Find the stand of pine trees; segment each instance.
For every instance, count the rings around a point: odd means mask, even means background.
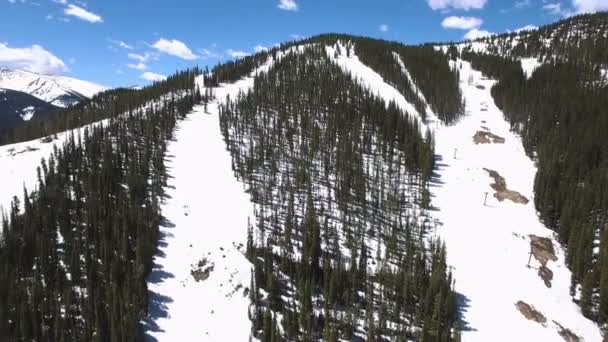
[[[534,186],[536,207],[544,223],[556,232],[560,241],[567,249],[567,264],[572,272],[571,293],[579,304],[585,316],[603,324],[608,323],[608,149],[605,139],[608,128],[608,83],[599,70],[608,66],[608,59],[605,36],[595,34],[568,41],[570,45],[556,45],[554,50],[539,49],[545,56],[545,63],[536,70],[529,79],[524,75],[519,61],[509,57],[505,58],[487,54],[480,54],[464,51],[461,57],[472,62],[473,67],[498,80],[492,91],[495,102],[503,111],[513,130],[521,135],[526,152],[537,161],[538,170]],[[608,14],[600,14],[593,16],[581,16],[567,21],[568,27],[598,28],[589,26],[596,20],[601,20],[599,27],[608,27]],[[598,45],[587,45],[588,41],[598,42]],[[541,35],[553,26],[536,34]],[[581,34],[576,29],[570,34]],[[572,49],[576,45],[580,45],[580,49]]]
[[[102,94],[83,106],[64,111],[78,114],[82,109],[82,116],[71,117],[69,125],[89,121],[87,115],[111,117],[109,123],[94,125],[74,134],[43,163],[38,171],[38,183],[34,192],[24,189],[22,201],[16,197],[7,216],[3,213],[0,243],[0,341],[143,341],[142,321],[146,318],[148,303],[146,278],[150,271],[158,239],[158,228],[161,219],[160,206],[167,175],[164,165],[165,149],[177,120],[183,117],[200,98],[200,93],[194,90],[194,78],[199,71],[193,70],[181,73],[141,91],[118,91]],[[11,136],[16,139],[33,136],[37,127],[43,132],[62,127],[60,121],[36,123]],[[104,113],[109,107],[116,110]]]
[[[256,221],[249,228],[247,255],[254,266],[250,295],[254,335],[264,341],[300,341],[352,339],[362,338],[369,341],[399,340],[450,341],[458,339],[456,305],[451,273],[447,270],[445,248],[440,241],[428,241],[427,232],[430,225],[425,210],[429,205],[428,184],[434,164],[433,139],[430,133],[423,137],[415,120],[391,103],[387,104],[357,84],[328,58],[324,44],[311,44],[302,52],[290,53],[276,61],[269,73],[257,74],[253,90],[225,102],[220,111],[221,128],[231,154],[236,175],[246,184],[256,206]]]

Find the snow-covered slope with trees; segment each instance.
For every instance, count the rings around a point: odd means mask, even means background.
[[[22,70],[17,70],[0,68],[0,88],[10,89],[27,93],[53,105],[60,107],[65,107],[73,105],[86,98],[90,98],[96,94],[108,88],[94,83],[60,75],[45,75]]]
[[[214,101],[207,106],[198,106],[178,125],[173,143],[169,144],[167,162],[171,177],[166,201],[162,209],[164,220],[161,229],[161,242],[154,263],[154,268],[149,277],[150,303],[150,316],[147,323],[149,336],[159,341],[248,341],[251,331],[251,323],[248,316],[251,275],[251,265],[244,255],[249,219],[253,217],[253,207],[249,195],[245,193],[244,185],[237,180],[232,169],[231,158],[220,131],[218,108],[218,102]],[[224,84],[214,90],[217,101],[224,101],[227,96],[234,97],[253,86],[253,78],[249,77],[232,84]],[[201,89],[205,86],[199,81]]]
[[[326,46],[327,55],[346,72],[352,76],[357,81],[372,92],[383,98],[387,105],[393,101],[402,110],[418,120],[422,135],[426,129],[426,125],[421,115],[416,109],[414,105],[407,101],[403,95],[394,87],[383,80],[383,77],[371,68],[360,61],[359,57],[355,54],[354,49],[351,44],[346,45],[340,42],[333,46]]]
[[[466,102],[466,115],[453,126],[440,125],[435,133],[438,162],[438,178],[433,190],[433,205],[438,209],[436,213],[438,233],[446,241],[449,265],[453,268],[456,281],[456,290],[459,294],[463,323],[462,341],[576,341],[565,337],[575,335],[587,341],[598,341],[602,338],[596,325],[584,317],[570,296],[570,272],[565,265],[565,252],[553,236],[553,232],[540,223],[533,201],[533,185],[536,169],[534,162],[527,157],[519,137],[512,132],[501,111],[495,105],[489,90],[494,82],[471,68],[468,62],[459,61],[456,66],[461,68],[461,85]],[[489,169],[495,171],[504,179],[506,189],[493,189],[491,185],[501,182],[491,177]],[[532,241],[546,243],[544,249]],[[546,285],[539,273],[543,273],[547,280]],[[507,195],[502,191],[513,191]],[[508,198],[496,199],[504,195]]]

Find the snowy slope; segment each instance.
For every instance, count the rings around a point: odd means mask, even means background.
[[[520,61],[522,69],[527,78],[529,79],[532,75],[535,70],[543,64],[537,60],[539,59],[535,58],[521,58]]]
[[[89,98],[102,91],[106,90],[106,87],[89,82],[63,76],[39,74],[27,71],[21,70],[4,69],[0,68],[0,88],[10,89],[27,93],[56,106],[65,107],[76,103],[84,98]]]
[[[392,101],[396,103],[399,108],[405,112],[409,113],[411,117],[417,119],[423,137],[426,131],[426,125],[420,114],[416,109],[413,104],[407,101],[403,95],[399,91],[389,84],[385,82],[382,76],[359,60],[353,50],[347,55],[347,47],[338,42],[340,53],[336,55],[337,49],[333,46],[327,46],[326,49],[328,55],[336,64],[340,66],[345,73],[350,74],[353,79],[357,81],[366,88],[383,99],[387,104]]]
[[[167,200],[161,209],[167,222],[161,228],[162,240],[148,284],[151,295],[150,316],[146,324],[150,339],[161,341],[249,341],[251,322],[248,317],[249,303],[248,293],[250,284],[252,266],[244,254],[249,220],[254,220],[253,205],[242,184],[237,180],[232,169],[232,160],[220,131],[218,101],[224,101],[228,95],[232,98],[253,87],[253,77],[247,77],[233,84],[224,84],[213,90],[217,100],[209,105],[207,114],[200,105],[178,126],[174,142],[168,146],[168,164],[171,176]],[[209,278],[197,281],[192,270],[205,272]],[[251,74],[265,72],[272,66],[271,60]],[[201,79],[199,86],[204,87]]]
[[[16,196],[22,199],[24,185],[30,191],[36,190],[37,182],[37,173],[36,169],[41,165],[41,159],[47,159],[52,154],[55,146],[61,148],[64,142],[68,139],[71,134],[83,134],[86,128],[98,125],[106,125],[110,120],[103,120],[78,128],[59,133],[48,139],[39,139],[8,145],[0,146],[0,214],[3,210],[8,211],[13,197]],[[171,95],[165,95],[143,106],[144,108],[164,101]]]
[[[50,142],[46,143],[39,139],[31,141],[8,145],[0,146],[0,213],[3,209],[8,212],[13,197],[16,196],[22,199],[24,185],[30,191],[34,190],[37,185],[37,168],[41,163],[41,159],[47,159],[52,153],[55,145],[60,148],[72,133],[77,133],[78,129],[70,131],[64,132],[57,134],[57,139],[54,139]]]
[[[560,325],[588,341],[602,341],[597,325],[582,316],[579,308],[569,296],[570,274],[564,263],[564,251],[553,237],[553,233],[539,221],[533,202],[533,183],[536,171],[535,163],[526,156],[520,138],[511,132],[499,109],[494,104],[490,91],[493,81],[482,78],[481,73],[470,69],[470,63],[459,61],[462,65],[461,74],[461,86],[466,102],[466,116],[452,126],[440,126],[436,131],[436,151],[439,156],[439,180],[433,187],[433,205],[439,209],[435,214],[439,224],[438,234],[446,241],[449,265],[453,266],[465,327],[462,340],[467,342],[480,341],[564,341],[558,333]],[[549,261],[547,267],[554,272],[551,289],[547,287],[538,274],[539,263],[533,256],[529,269],[527,265],[530,251],[530,234],[550,238],[556,251],[557,261]],[[500,202],[492,196],[495,191],[489,186],[494,181],[483,168],[495,170],[505,179],[509,189],[519,192],[531,201],[526,204],[514,203],[508,200]],[[525,318],[514,305],[520,300],[532,306],[547,318],[543,325]],[[475,144],[472,139],[476,132],[486,130],[506,139],[503,144]],[[488,193],[487,205],[484,205],[484,195]],[[473,75],[474,82],[468,83],[469,75]],[[486,89],[478,89],[476,85],[482,85]]]

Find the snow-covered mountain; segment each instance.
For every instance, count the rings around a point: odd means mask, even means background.
[[[87,98],[90,98],[96,94],[108,88],[94,83],[60,75],[47,75],[21,70],[0,68],[0,88],[8,89],[26,93],[55,106],[60,107],[66,107],[71,106]]]
[[[595,226],[608,227],[604,209],[608,199],[601,190],[590,199],[581,192],[608,185],[605,169],[597,168],[593,181],[583,177],[568,190],[582,203],[561,215],[568,219],[576,210],[593,219],[555,227],[542,213],[548,190],[537,185],[558,172],[558,181],[568,182],[568,157],[582,155],[573,162],[583,174],[585,162],[605,163],[608,157],[600,132],[608,127],[605,102],[586,115],[594,122],[586,127],[575,106],[552,122],[549,114],[535,128],[551,137],[555,146],[568,147],[547,156],[547,145],[537,151],[527,145],[535,131],[517,122],[510,102],[543,103],[531,87],[539,86],[547,97],[555,95],[544,87],[542,75],[562,75],[563,69],[548,63],[547,55],[567,61],[579,57],[574,50],[559,50],[588,41],[604,44],[604,15],[576,17],[541,29],[463,43],[413,47],[368,38],[329,34],[291,43],[213,68],[209,74],[195,70],[142,89],[120,89],[102,94],[86,106],[98,121],[66,132],[41,130],[36,139],[0,146],[0,207],[11,209],[3,242],[25,261],[0,255],[0,267],[17,270],[0,287],[0,317],[8,315],[7,336],[28,337],[28,328],[15,323],[30,310],[40,314],[40,340],[61,340],[64,329],[80,340],[105,339],[165,341],[536,341],[601,342],[606,325],[604,312],[608,297],[608,241],[605,230],[594,233]],[[512,68],[524,97],[498,96]],[[571,101],[590,102],[585,87],[555,82],[550,87],[573,90]],[[567,226],[576,244],[572,248],[559,233]],[[24,188],[35,191],[22,202],[11,202]],[[561,140],[576,136],[583,129],[586,137],[561,146]],[[577,145],[590,149],[589,157],[568,150]],[[605,84],[593,83],[593,94],[606,95]],[[21,120],[29,118],[30,107],[18,109]],[[49,274],[57,278],[56,288],[47,287]],[[606,58],[599,53],[593,57],[601,68]],[[554,42],[532,49],[533,41],[548,41]],[[535,123],[534,109],[524,121]],[[557,133],[551,125],[569,128]]]

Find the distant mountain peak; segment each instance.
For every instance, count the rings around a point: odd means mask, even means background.
[[[109,88],[94,83],[65,76],[41,74],[23,70],[4,68],[0,67],[0,88],[8,89],[23,92],[29,94],[54,106],[61,107],[66,107],[74,105],[83,100],[91,97],[100,92]]]

